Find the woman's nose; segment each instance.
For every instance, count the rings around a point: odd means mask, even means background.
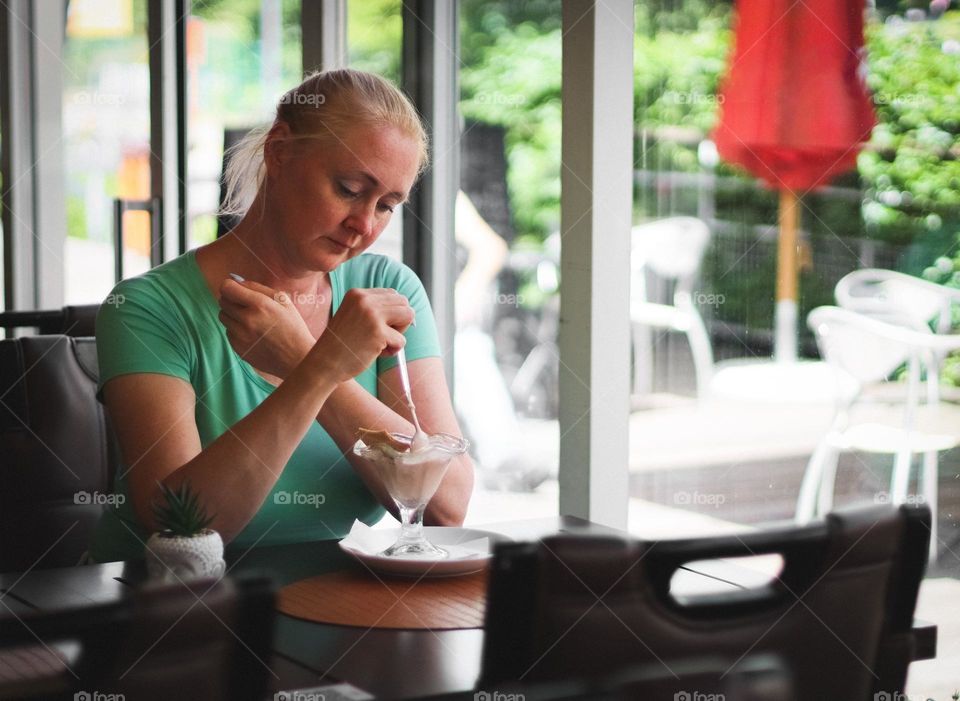
[[[351,211],[346,223],[350,229],[360,236],[368,236],[373,230],[375,219],[375,204],[368,205],[364,204],[358,204]]]

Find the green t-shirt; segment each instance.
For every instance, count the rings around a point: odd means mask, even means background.
[[[99,311],[96,327],[101,387],[113,377],[135,373],[156,373],[177,377],[191,383],[196,395],[195,421],[204,448],[260,404],[274,389],[232,347],[218,318],[219,305],[210,291],[191,251],[142,275],[119,283]],[[385,513],[320,423],[314,422],[292,455],[274,487],[255,516],[230,545],[237,548],[343,537],[356,517],[371,525]],[[332,312],[336,312],[349,288],[394,288],[407,297],[416,314],[416,324],[406,331],[406,355],[408,360],[441,355],[434,320],[424,288],[414,273],[402,264],[384,256],[365,253],[346,262],[331,272]],[[142,528],[135,536],[127,526],[137,522],[129,499],[103,513],[89,551],[95,562],[141,558],[147,534]],[[376,397],[378,374],[396,365],[396,358],[380,358],[355,379]],[[114,492],[127,496],[126,467],[119,467]]]

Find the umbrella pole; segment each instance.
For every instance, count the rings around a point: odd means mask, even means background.
[[[797,237],[799,214],[799,203],[797,195],[789,188],[780,189],[779,210],[779,225],[775,333],[775,359],[779,362],[795,362],[797,357]]]

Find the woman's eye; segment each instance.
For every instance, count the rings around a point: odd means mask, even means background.
[[[360,193],[351,189],[342,183],[337,184],[342,196],[349,198],[353,198],[358,197]]]
[[[392,206],[384,203],[380,203],[379,206],[380,210],[383,211],[390,213],[393,213],[395,208]]]

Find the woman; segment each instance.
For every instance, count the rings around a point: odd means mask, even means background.
[[[405,346],[417,416],[427,431],[460,434],[445,382],[435,326],[423,286],[407,267],[381,256],[361,255],[381,234],[395,208],[405,201],[427,158],[426,137],[414,107],[395,87],[379,77],[349,69],[315,74],[282,97],[271,128],[251,134],[235,148],[227,174],[226,211],[244,216],[228,235],[117,286],[113,293],[122,304],[104,305],[96,321],[102,395],[122,448],[123,464],[115,489],[127,500],[101,520],[90,554],[95,561],[142,557],[144,538],[156,528],[151,509],[160,482],[173,487],[187,480],[215,518],[211,526],[236,547],[344,536],[355,518],[371,524],[394,506],[373,466],[350,452],[359,426],[412,433],[411,417],[404,402],[394,352]],[[473,485],[473,467],[467,455],[454,460],[425,514],[428,524],[461,525]]]

